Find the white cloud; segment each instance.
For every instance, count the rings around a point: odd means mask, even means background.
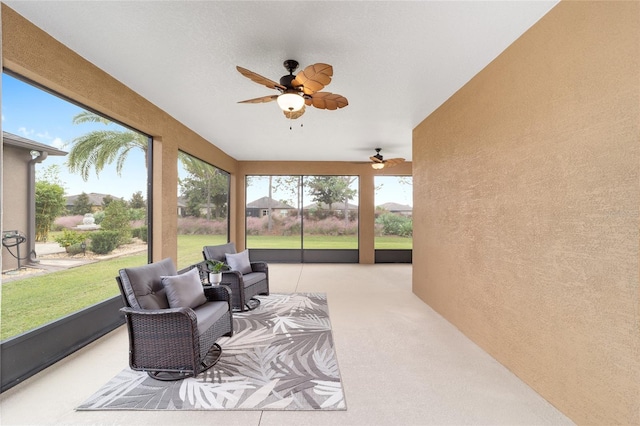
[[[5,117],[3,113],[1,116],[1,120],[4,121],[5,119]]]
[[[61,149],[65,148],[66,144],[65,143],[61,138],[57,137],[55,138],[54,138],[52,143],[51,145],[56,148]]]
[[[24,127],[20,127],[19,129],[18,127],[18,132],[24,136],[25,137],[29,137],[34,134],[34,130],[33,129],[29,130]]]

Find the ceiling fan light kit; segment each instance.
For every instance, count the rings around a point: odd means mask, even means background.
[[[371,167],[374,169],[378,170],[382,169],[386,167],[392,167],[401,163],[406,160],[403,158],[393,158],[388,160],[384,160],[383,156],[380,154],[381,148],[375,148],[376,154],[370,157],[371,162],[372,160]]]
[[[288,112],[293,112],[301,110],[305,103],[305,101],[303,97],[296,93],[287,92],[282,94],[277,97],[277,102],[279,106],[283,111]]]
[[[298,67],[298,61],[289,59],[282,63],[289,73],[281,77],[279,83],[237,65],[236,69],[244,76],[257,83],[279,91],[280,95],[273,95],[241,101],[238,103],[262,103],[276,101],[288,119],[297,119],[305,113],[305,105],[321,109],[333,110],[347,106],[349,102],[344,96],[327,92],[319,92],[330,83],[333,72],[332,66],[324,63],[318,63],[308,66],[294,77],[293,73]]]

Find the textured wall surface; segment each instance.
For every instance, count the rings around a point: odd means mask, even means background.
[[[3,156],[3,161],[1,164],[1,170],[4,187],[12,189],[4,192],[3,205],[3,210],[2,231],[14,230],[18,230],[26,234],[28,230],[27,213],[28,206],[27,193],[28,172],[29,168],[28,163],[31,159],[29,151],[8,145],[4,147]],[[17,268],[18,264],[17,260],[9,253],[5,247],[2,247],[2,271],[5,271]],[[20,244],[20,257],[25,258],[28,254],[28,243]],[[16,255],[18,250],[14,246],[10,251]],[[20,264],[24,264],[27,262],[23,259]]]
[[[639,278],[640,134],[640,2],[562,2],[414,130],[413,155],[414,189],[414,260],[413,285],[415,293],[572,419],[581,424],[640,424]]]

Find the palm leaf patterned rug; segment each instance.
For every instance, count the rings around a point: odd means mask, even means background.
[[[173,382],[163,382],[152,379],[145,373],[125,369],[79,406],[76,410],[347,410],[333,342],[325,293],[298,293],[294,294],[275,294],[259,297],[261,305],[253,311],[234,314],[234,335],[217,340],[223,349],[222,356],[215,366],[195,377]]]

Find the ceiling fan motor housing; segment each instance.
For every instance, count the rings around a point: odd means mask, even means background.
[[[291,83],[295,78],[296,76],[292,75],[285,75],[280,78],[280,85],[281,85],[289,89],[292,89],[293,87]]]
[[[380,154],[381,148],[376,148],[376,154],[372,157],[374,157],[382,162],[384,161],[383,158],[384,157]]]

